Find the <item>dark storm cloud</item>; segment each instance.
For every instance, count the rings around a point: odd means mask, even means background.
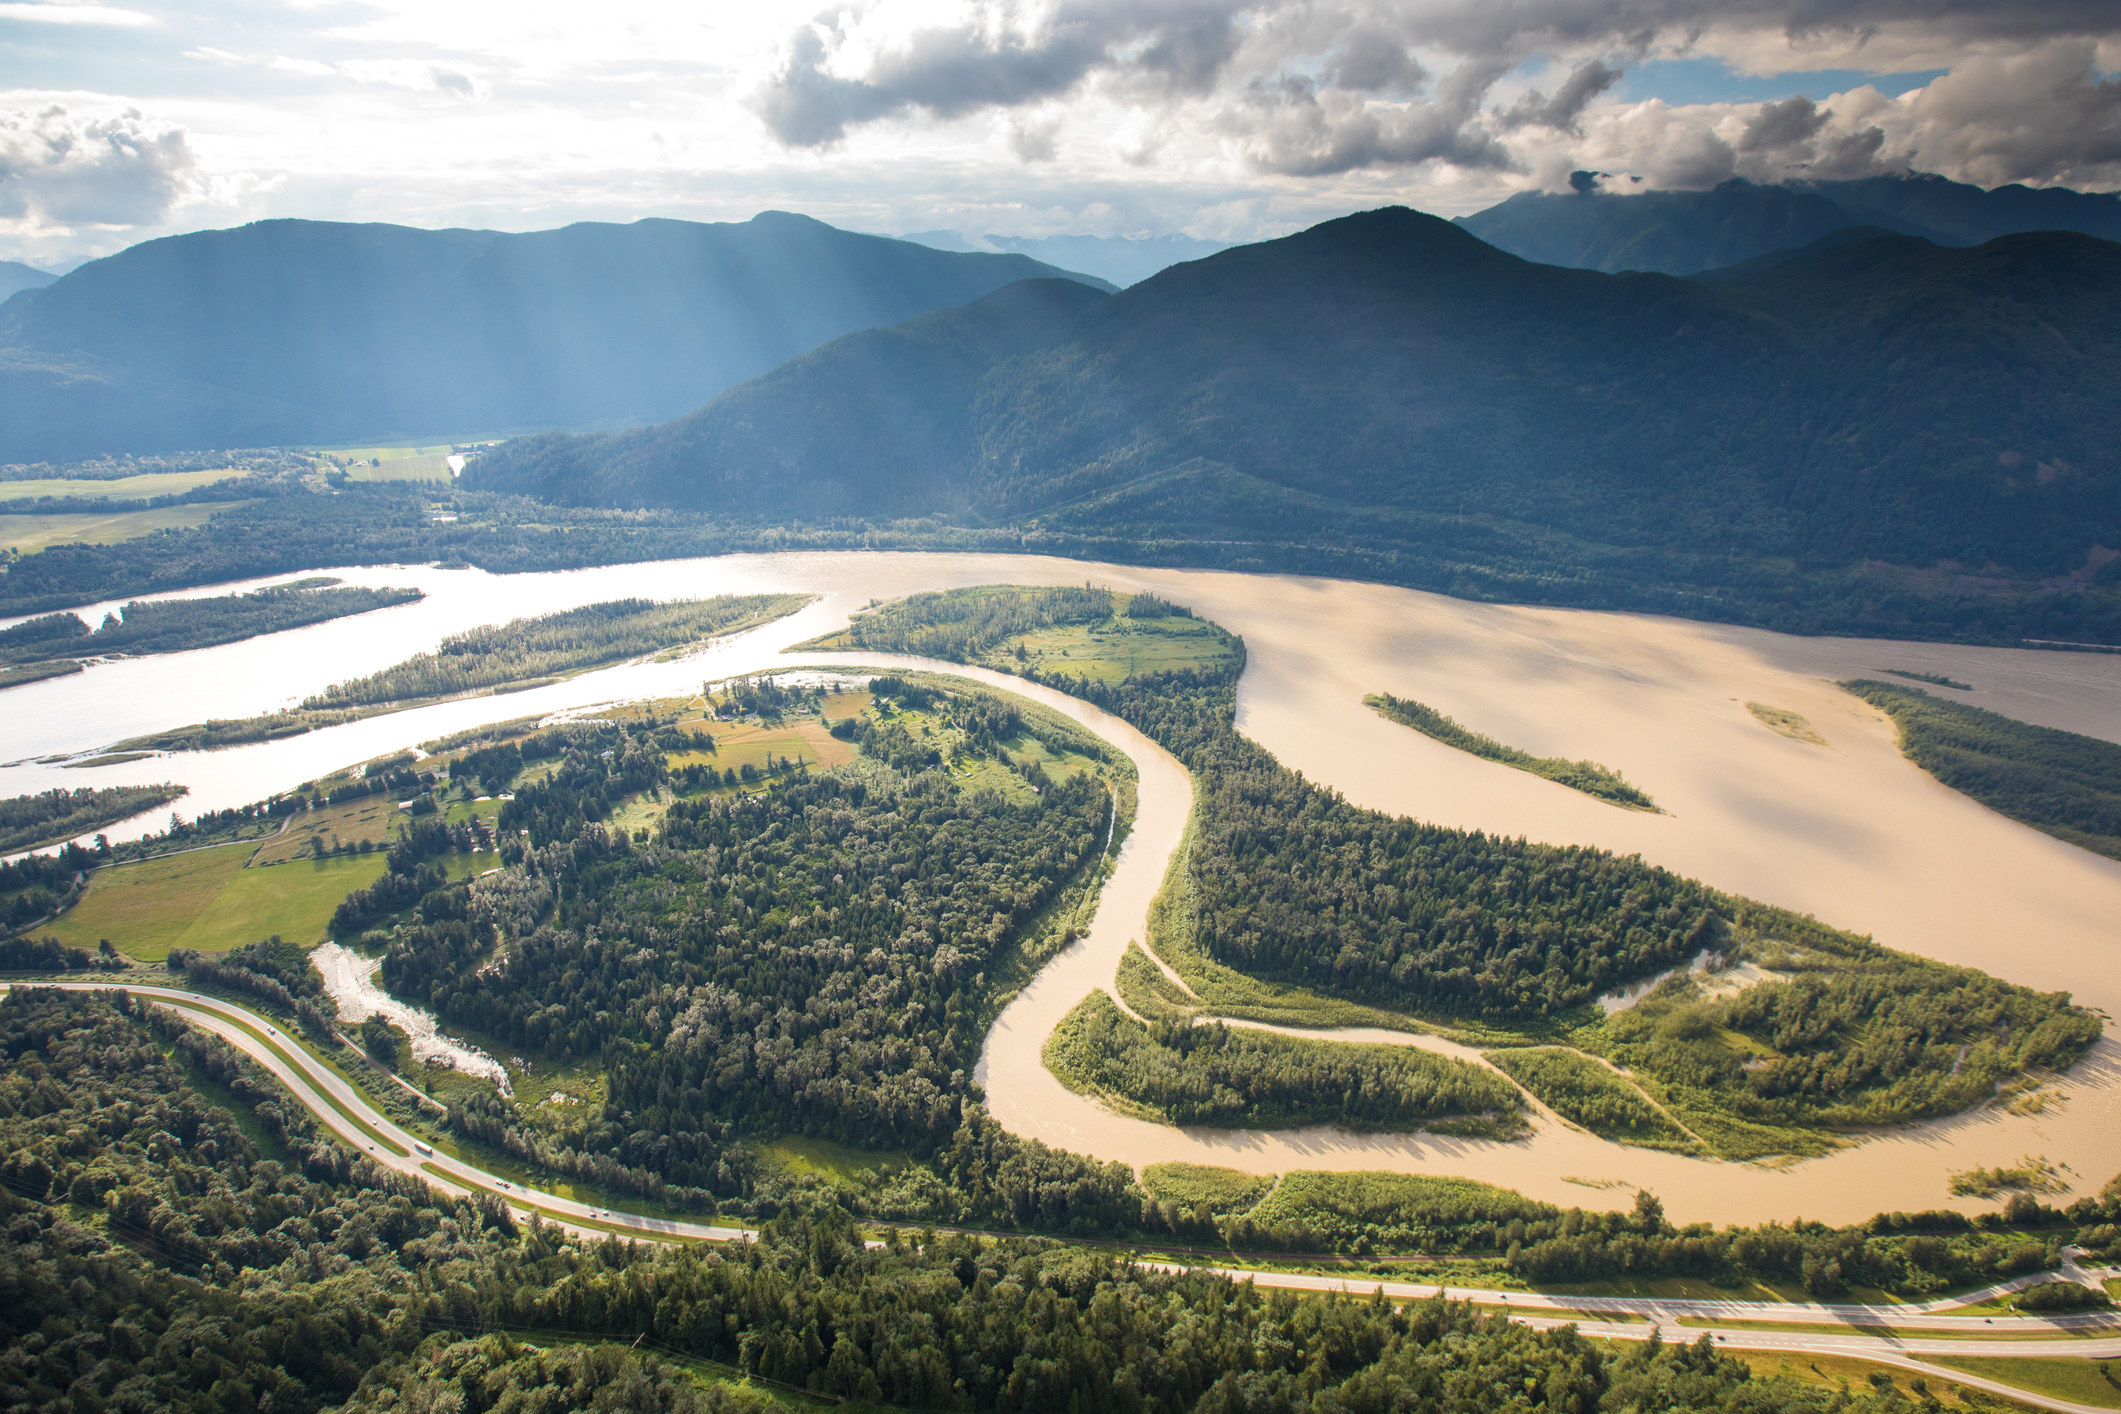
[[[944,119],[983,108],[1008,107],[1050,99],[1074,88],[1094,71],[1112,72],[1145,96],[1203,92],[1214,86],[1237,48],[1236,7],[1214,0],[1168,0],[1162,4],[1110,3],[1061,4],[1029,35],[982,24],[924,30],[876,60],[867,73],[852,79],[827,72],[831,51],[827,36],[836,33],[848,12],[829,13],[792,36],[783,66],[758,97],[757,108],[774,134],[791,146],[819,146],[839,140],[849,127],[916,109]]]
[[[1899,132],[1847,107],[1839,116],[1801,96],[1759,108],[1736,141],[1710,130],[1711,114],[1687,118],[1699,131],[1659,131],[1659,170],[1686,182],[1719,180],[1735,171],[1857,174],[1934,148],[1963,153],[1962,169],[2013,173],[2009,180],[2042,180],[2114,166],[2116,89],[2086,57],[2074,65],[2051,59],[2014,79],[1997,68],[2061,46],[2089,57],[2099,38],[2121,38],[2121,4],[2105,0],[1591,0],[1266,0],[1062,0],[1038,9],[1014,0],[984,0],[959,24],[930,28],[878,47],[866,62],[849,62],[864,12],[833,10],[789,37],[778,69],[753,101],[772,132],[791,147],[827,146],[861,124],[914,113],[940,118],[1060,102],[1089,87],[1134,107],[1172,107],[1182,101],[1258,170],[1303,176],[1438,162],[1479,169],[1531,170],[1510,143],[1540,154],[1540,171],[1553,164],[1553,144],[1584,138],[1584,114],[1636,58],[1714,40],[1724,54],[1735,41],[1751,63],[1820,67],[1816,55],[1831,51],[1836,65],[1977,44],[1988,68],[1959,84],[1954,62],[1933,112],[1960,111],[1971,128],[1963,134]],[[1497,87],[1513,70],[1543,57],[1569,66],[1553,93]],[[1028,161],[1051,153],[1051,115],[1035,126],[1011,125],[1010,147]],[[2002,102],[1995,85],[2019,81],[2045,85]]]

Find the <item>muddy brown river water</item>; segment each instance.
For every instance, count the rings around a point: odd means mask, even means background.
[[[1455,826],[1615,849],[1911,950],[2121,1012],[2121,866],[2014,823],[1945,788],[1901,758],[1888,722],[1833,682],[1894,667],[1944,674],[1975,686],[1965,700],[2024,719],[2121,741],[2121,656],[1797,637],[1644,616],[1480,605],[1389,587],[1300,578],[1136,569],[1030,557],[875,554],[728,557],[510,577],[419,567],[333,570],[351,583],[420,585],[426,602],[201,652],[133,660],[6,692],[0,792],[175,778],[193,786],[188,811],[242,803],[359,760],[490,720],[689,690],[705,677],[805,661],[780,649],[838,625],[870,599],[976,583],[1097,583],[1156,590],[1245,636],[1251,659],[1239,693],[1239,729],[1355,803]],[[1136,937],[1192,802],[1185,772],[1126,724],[1057,694],[980,674],[1068,711],[1128,751],[1141,774],[1140,813],[1087,937],[1049,965],[997,1020],[978,1070],[995,1114],[1014,1131],[1133,1165],[1180,1158],[1272,1173],[1298,1167],[1392,1169],[1480,1178],[1563,1204],[1615,1205],[1637,1185],[1655,1189],[1676,1221],[1853,1220],[1880,1210],[1946,1207],[1948,1173],[2044,1153],[2090,1192],[2121,1169],[2121,1048],[2105,1040],[2030,1115],[1990,1111],[1891,1133],[1825,1158],[1782,1167],[1720,1163],[1616,1146],[1546,1119],[1521,1143],[1353,1135],[1326,1128],[1272,1134],[1183,1130],[1120,1117],[1064,1089],[1038,1062],[1046,1034],[1092,986],[1108,987],[1128,939]],[[676,663],[624,665],[523,694],[434,706],[258,746],[73,772],[33,758],[85,750],[142,731],[284,705],[331,682],[384,667],[462,628],[624,595],[659,597],[784,589],[822,596],[802,613]],[[1493,737],[1538,754],[1602,760],[1654,797],[1665,814],[1629,812],[1445,747],[1373,714],[1360,699],[1378,690],[1418,699]],[[1747,710],[1750,701],[1804,716],[1824,745],[1776,734]]]

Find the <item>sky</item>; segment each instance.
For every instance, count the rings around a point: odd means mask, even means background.
[[[1637,176],[1645,189],[1932,170],[1961,181],[2121,189],[2121,0],[1121,0],[770,0],[579,4],[540,0],[0,0],[0,256],[56,270],[155,236],[280,216],[529,230],[580,220],[742,220],[763,209],[798,210],[855,230],[1261,238],[1385,203],[1463,215],[1526,189],[1562,189],[1576,168]]]

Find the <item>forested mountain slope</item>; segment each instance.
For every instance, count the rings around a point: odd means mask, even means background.
[[[1804,573],[1957,563],[2024,575],[2085,574],[2094,545],[2121,545],[2121,246],[2062,232],[2009,237],[1966,251],[1899,236],[1835,246],[1712,282],[1552,268],[1511,257],[1437,218],[1393,207],[1176,267],[1111,298],[1033,285],[895,329],[839,340],[669,425],[607,436],[529,438],[475,460],[465,483],[581,504],[675,506],[759,519],[941,515],[1093,542],[1255,546],[1344,547],[1377,561],[1379,576],[1478,592],[1750,617]]]
[[[588,223],[523,234],[282,220],[148,241],[11,299],[0,312],[0,461],[31,461],[103,452],[429,435],[467,437],[504,429],[669,418],[828,339],[969,301],[1017,279],[1064,274],[1022,255],[942,252],[912,243],[845,232],[802,216],[770,211],[743,223]]]
[[[1930,174],[1882,176],[1857,180],[1761,184],[1734,177],[1707,191],[1629,191],[1601,174],[1577,173],[1575,190],[1565,193],[1526,192],[1455,222],[1502,250],[1544,263],[1610,271],[1635,270],[1685,275],[1738,263],[1766,253],[1805,247],[1834,231],[1866,226],[1925,237],[1941,244],[1974,245],[2010,234],[2041,230],[2073,231],[2121,241],[2121,195],[2011,185],[1990,191]]]

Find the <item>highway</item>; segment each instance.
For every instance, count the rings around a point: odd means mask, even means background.
[[[1489,1307],[1539,1329],[1573,1324],[1586,1335],[1607,1339],[1691,1342],[1708,1333],[1720,1348],[1862,1358],[2066,1414],[2111,1414],[2113,1408],[2075,1403],[1925,1362],[1922,1356],[2121,1358],[2121,1315],[2111,1311],[2041,1317],[1952,1313],[2056,1274],[2040,1273],[1946,1299],[1892,1306],[1584,1296],[1390,1281],[1368,1276],[1335,1276],[1148,1261],[1150,1269],[1209,1271],[1266,1288],[1424,1299],[1440,1295]],[[739,1241],[758,1235],[751,1229],[681,1221],[588,1204],[501,1178],[430,1146],[375,1109],[361,1093],[269,1019],[236,1003],[176,988],[105,981],[55,981],[22,984],[76,991],[123,990],[155,1000],[232,1045],[266,1070],[338,1138],[383,1166],[420,1178],[448,1196],[491,1193],[525,1222],[534,1214],[583,1235],[617,1234],[652,1241]],[[2102,1276],[2067,1263],[2063,1275],[2090,1283]],[[1747,1323],[1821,1327],[1817,1330],[1757,1329]]]

